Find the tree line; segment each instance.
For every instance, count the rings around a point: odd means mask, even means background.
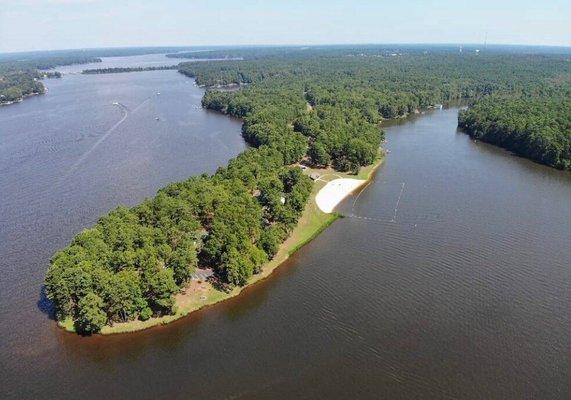
[[[80,50],[38,51],[0,54],[0,104],[8,104],[22,100],[26,96],[45,93],[45,89],[40,79],[47,77],[60,77],[59,72],[47,71],[59,66],[77,64],[95,63],[102,62],[101,57],[128,56],[151,54],[157,54],[189,50],[189,47],[172,47],[165,47],[117,48]],[[128,72],[126,71],[112,71],[116,72]]]
[[[158,66],[138,67],[115,67],[95,69],[86,69],[82,71],[82,74],[107,74],[118,73],[137,72],[150,71],[173,70],[177,70],[179,66],[175,65]]]
[[[517,154],[556,168],[566,170],[571,170],[571,92],[567,92],[550,96],[528,97],[517,97],[491,96],[478,102],[467,110],[461,111],[459,115],[459,126],[465,130],[471,137],[503,147]]]
[[[0,55],[0,104],[8,104],[22,100],[26,96],[41,94],[45,93],[45,88],[41,80],[44,78],[57,78],[61,77],[61,73],[54,71],[38,71],[41,70],[48,70],[60,65],[68,65],[77,63],[96,62],[102,61],[97,57],[76,55],[68,56],[50,56],[46,55],[40,56],[29,56],[28,53],[21,54],[16,52],[14,55],[8,54]]]

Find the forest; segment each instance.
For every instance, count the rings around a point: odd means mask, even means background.
[[[217,287],[223,289],[246,284],[276,252],[298,221],[312,190],[311,182],[298,166],[300,162],[354,172],[374,161],[383,138],[381,120],[403,117],[441,103],[466,100],[472,103],[474,112],[491,113],[484,106],[501,98],[515,103],[527,97],[540,114],[543,107],[553,107],[552,115],[561,115],[561,129],[568,129],[568,107],[559,106],[559,96],[569,85],[569,64],[564,56],[519,54],[459,54],[441,49],[431,53],[417,48],[401,50],[371,47],[354,49],[340,46],[322,49],[244,49],[218,50],[211,56],[242,59],[180,64],[179,71],[207,87],[202,103],[204,107],[243,119],[242,135],[252,147],[211,176],[204,175],[168,185],[154,197],[133,208],[119,207],[100,219],[96,225],[80,233],[51,259],[46,279],[48,297],[53,300],[58,320],[72,318],[76,331],[87,334],[97,332],[106,324],[161,316],[175,312],[174,296],[184,288],[196,267],[214,268]],[[215,89],[225,85],[239,85],[240,90],[228,91]],[[542,98],[552,99],[553,106],[541,102]]]
[[[295,225],[304,208],[312,187],[310,180],[298,167],[287,166],[279,150],[265,146],[245,152],[230,162],[227,168],[221,168],[212,176],[200,176],[166,186],[154,197],[133,208],[119,207],[100,219],[96,225],[78,234],[69,246],[55,254],[51,261],[46,280],[47,291],[56,308],[58,319],[73,317],[77,331],[86,333],[97,332],[105,324],[170,314],[175,311],[174,296],[187,282],[197,265],[214,267],[219,280],[219,285],[244,285],[253,274],[259,272],[263,264],[273,257],[281,243]]]
[[[0,104],[9,104],[14,102],[21,101],[24,97],[36,94],[41,94],[45,92],[44,85],[39,81],[41,78],[40,74],[36,71],[6,70],[0,70]]]
[[[537,161],[560,168],[569,163],[569,125],[564,123],[570,116],[568,104],[571,82],[571,67],[565,55],[545,55],[490,52],[486,54],[477,52],[458,54],[441,46],[431,53],[418,46],[410,46],[403,49],[368,46],[356,49],[336,46],[310,52],[296,48],[264,48],[210,52],[217,57],[243,56],[244,60],[180,64],[180,72],[196,79],[198,84],[208,87],[239,85],[243,88],[236,92],[208,91],[202,103],[206,107],[245,119],[243,135],[250,144],[256,146],[264,143],[268,135],[281,135],[278,127],[268,128],[267,114],[278,115],[280,108],[305,100],[312,111],[291,120],[294,131],[307,138],[308,155],[315,165],[332,165],[339,170],[355,170],[369,162],[378,144],[377,125],[381,120],[404,117],[437,104],[463,102],[474,105],[473,111],[461,114],[459,125],[471,133],[463,119],[472,116],[470,125],[479,130],[480,138],[508,148]],[[490,105],[503,105],[512,113],[518,112],[520,123],[511,125],[510,129],[524,129],[505,140],[500,140],[501,133],[496,129],[494,135],[482,135],[482,126],[476,126],[474,115],[478,112],[482,125],[487,123],[485,116],[496,118]],[[536,115],[544,115],[543,119],[534,119],[533,133],[526,131],[521,122]],[[530,107],[534,113],[526,114],[525,107]],[[203,57],[202,52],[195,52],[195,57]]]
[[[556,168],[566,170],[571,170],[571,91],[557,95],[533,97],[513,97],[491,96],[484,99],[468,109],[460,112],[459,117],[459,126],[465,130],[472,138],[491,143],[505,148],[519,155]]]

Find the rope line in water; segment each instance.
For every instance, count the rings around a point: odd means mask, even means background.
[[[360,220],[368,222],[373,222],[385,224],[394,224],[398,222],[392,219],[386,219],[357,215],[353,213],[348,215],[344,215],[345,218],[351,218]],[[439,219],[435,219],[431,220],[419,220],[415,223],[411,222],[400,222],[400,224],[408,224],[414,227],[417,227],[419,223],[425,224],[443,222],[443,220]]]
[[[401,198],[405,187],[405,183],[403,181],[400,193],[394,210],[394,214],[392,220],[393,223],[394,221],[395,223],[398,210],[400,203]]]
[[[356,214],[349,214],[351,215],[346,215],[345,217],[362,220],[374,222],[383,223],[390,223],[395,222],[395,221],[384,219],[377,218],[364,216],[354,215]]]

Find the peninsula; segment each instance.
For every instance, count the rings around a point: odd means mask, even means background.
[[[568,96],[569,88],[564,57],[554,56],[483,54],[474,51],[458,54],[449,49],[427,54],[423,48],[411,46],[396,49],[388,47],[341,47],[320,49],[272,48],[234,49],[224,57],[224,50],[214,55],[219,58],[241,58],[234,60],[179,64],[179,71],[208,88],[202,100],[203,107],[242,119],[242,136],[252,146],[211,176],[202,175],[168,185],[155,196],[132,208],[120,207],[103,216],[96,225],[78,234],[69,246],[53,255],[46,278],[47,294],[54,303],[60,326],[84,334],[129,332],[169,322],[202,307],[236,295],[245,287],[269,275],[282,261],[340,216],[332,212],[339,201],[368,180],[383,158],[378,156],[383,133],[379,126],[382,120],[401,118],[447,102],[462,101],[477,104],[494,94],[497,103],[526,96],[540,98],[549,86],[552,95]],[[569,143],[564,141],[554,147],[556,160],[569,158]],[[532,145],[539,149],[547,142],[559,143],[560,137],[546,137],[547,141],[535,141]],[[240,90],[226,91],[215,88],[234,84]],[[195,51],[195,58],[208,56]]]

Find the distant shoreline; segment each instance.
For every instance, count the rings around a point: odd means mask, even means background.
[[[39,95],[45,94],[46,91],[47,93],[47,87],[44,92],[35,92],[24,95],[20,98],[16,100],[4,102],[0,102],[0,106],[5,106],[19,103],[23,102],[26,98]]]
[[[162,66],[158,66],[138,67],[116,67],[104,68],[88,69],[82,70],[81,74],[102,74],[125,73],[134,72],[155,71],[172,70],[176,70],[179,68],[178,65],[166,65]]]

